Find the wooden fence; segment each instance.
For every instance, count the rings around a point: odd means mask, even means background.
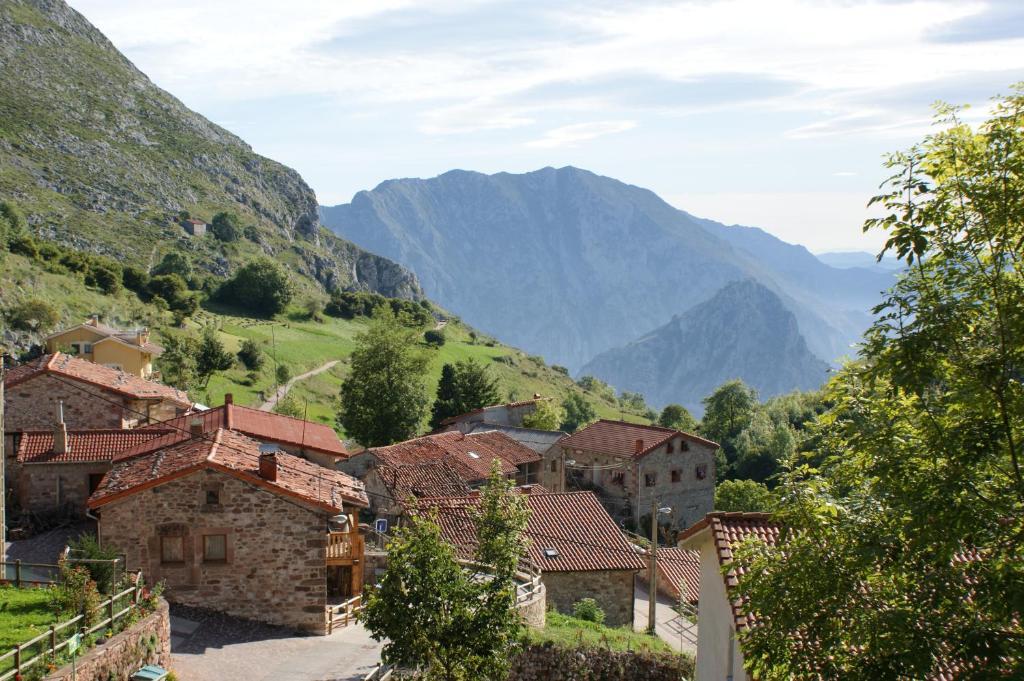
[[[328,634],[333,633],[334,629],[346,627],[356,621],[358,613],[362,611],[363,607],[362,598],[360,594],[340,604],[327,606],[327,616]],[[0,681],[4,681],[1,677]]]
[[[60,579],[60,566],[55,564],[31,563],[16,560],[12,562],[0,562],[0,584],[12,584],[20,588],[26,586],[44,586],[59,583]]]
[[[43,663],[54,658],[57,653],[67,648],[72,637],[77,633],[87,636],[107,628],[112,632],[116,622],[138,607],[142,591],[142,576],[141,572],[135,576],[134,585],[112,596],[94,609],[90,614],[99,615],[103,618],[89,627],[85,627],[86,616],[82,614],[66,621],[50,626],[49,631],[14,647],[11,651],[0,656],[0,671],[0,681],[6,681],[20,676],[33,665]],[[34,647],[38,651],[32,656]],[[125,607],[119,607],[123,602]],[[25,654],[31,655],[26,659]]]

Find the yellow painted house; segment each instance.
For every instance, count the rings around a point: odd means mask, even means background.
[[[51,334],[46,339],[46,353],[62,351],[86,360],[123,371],[148,380],[153,375],[152,360],[163,352],[163,348],[150,341],[149,330],[145,328],[132,332],[124,332],[105,325],[99,322],[97,317],[93,316],[83,324]]]

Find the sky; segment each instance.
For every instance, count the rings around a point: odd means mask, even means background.
[[[429,0],[160,0],[69,0],[154,82],[200,113],[242,137],[258,152],[298,169],[325,206],[348,202],[355,193],[397,177],[432,177],[454,168],[486,172],[518,172],[573,165],[653,190],[675,207],[718,221],[756,226],[814,251],[877,250],[884,237],[878,233],[861,234],[867,203],[885,177],[884,154],[906,148],[933,130],[931,105],[938,100],[967,105],[966,120],[982,121],[991,99],[1024,78],[1024,0]]]

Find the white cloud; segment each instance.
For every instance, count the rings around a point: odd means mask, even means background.
[[[598,121],[567,125],[547,131],[542,138],[527,142],[527,146],[538,148],[551,148],[575,145],[580,142],[611,134],[627,131],[636,127],[636,121],[623,120],[617,121]]]

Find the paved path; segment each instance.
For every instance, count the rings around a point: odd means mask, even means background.
[[[289,380],[285,385],[279,387],[275,394],[262,404],[259,409],[263,411],[272,411],[279,401],[284,398],[296,383],[329,370],[341,360],[332,360],[312,370],[294,377]]]
[[[172,667],[181,681],[223,681],[227,679],[244,679],[250,681],[361,681],[379,662],[381,645],[370,638],[368,633],[361,625],[354,625],[340,630],[329,636],[300,636],[282,628],[239,620],[221,615],[172,606]]]
[[[673,602],[659,594],[656,607],[656,631],[659,637],[678,651],[696,654],[697,634],[697,625],[681,617],[673,608]],[[634,630],[646,630],[648,621],[648,598],[646,586],[642,581],[637,580],[635,605]]]

